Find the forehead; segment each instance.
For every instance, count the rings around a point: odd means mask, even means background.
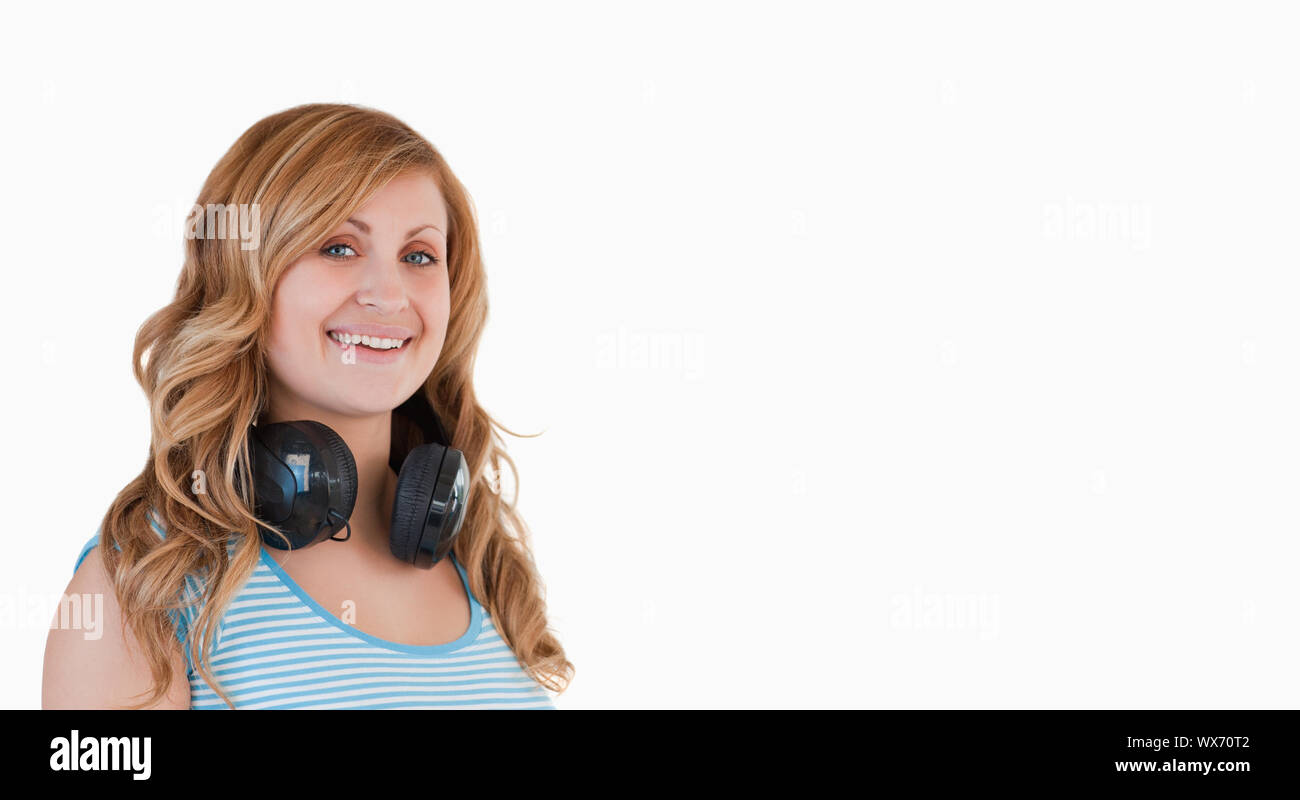
[[[437,184],[431,176],[423,173],[409,173],[394,178],[351,215],[351,219],[365,223],[365,227],[392,224],[404,230],[408,226],[419,225],[432,225],[445,235],[448,221],[446,206]]]

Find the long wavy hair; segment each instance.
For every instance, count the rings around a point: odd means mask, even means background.
[[[314,247],[393,178],[416,169],[433,176],[448,209],[449,323],[440,358],[420,389],[466,459],[471,475],[470,500],[453,552],[467,572],[470,588],[483,602],[523,669],[544,688],[563,693],[575,671],[547,623],[544,587],[531,553],[529,532],[517,510],[518,472],[497,431],[522,436],[501,426],[477,402],[472,381],[475,358],[489,308],[473,200],[430,142],[394,116],[366,107],[344,104],[305,104],[268,116],[251,126],[217,163],[201,189],[195,206],[258,204],[260,241],[256,249],[242,249],[240,237],[186,236],[184,261],[173,300],[142,323],[135,338],[132,368],[150,403],[151,441],[145,468],[116,497],[102,520],[103,556],[125,619],[145,650],[155,684],[149,696],[131,709],[156,704],[174,678],[169,652],[175,652],[174,612],[196,600],[186,576],[202,576],[203,597],[188,639],[188,661],[232,709],[235,705],[210,672],[209,649],[228,604],[258,565],[261,545],[249,476],[248,428],[265,412],[268,398],[267,354],[273,290],[286,267]],[[413,429],[401,429],[394,412],[394,448],[410,447]],[[510,499],[501,494],[502,461],[510,467],[516,487]],[[167,532],[161,539],[147,522],[153,508]],[[205,492],[190,491],[196,469],[206,475]]]

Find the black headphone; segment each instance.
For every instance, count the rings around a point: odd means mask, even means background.
[[[288,537],[290,547],[265,524],[259,525],[263,543],[277,549],[301,549],[325,540],[347,541],[351,534],[349,521],[358,491],[355,459],[341,437],[329,427],[312,419],[249,426],[248,430],[256,516]],[[389,465],[399,474],[390,528],[390,547],[395,558],[429,570],[449,553],[460,528],[468,496],[469,476],[463,453],[450,447],[450,439],[421,389],[394,411],[393,438]],[[398,422],[400,416],[415,424],[424,435],[426,442],[412,447],[401,462],[397,434],[407,429]],[[346,526],[347,535],[339,539],[334,535]]]

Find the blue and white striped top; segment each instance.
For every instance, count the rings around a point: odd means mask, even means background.
[[[451,555],[471,605],[471,622],[465,633],[454,641],[437,645],[408,645],[385,640],[353,628],[319,605],[272,559],[263,544],[260,563],[222,616],[209,667],[237,709],[535,708],[556,709],[546,689],[530,678],[496,630],[491,617],[470,591],[465,568]],[[187,633],[198,617],[198,606],[170,612],[184,651],[191,692],[191,709],[229,709],[195,669],[186,644]],[[101,538],[98,530],[78,556],[74,572]],[[202,589],[193,575],[186,578],[189,596],[198,597]],[[152,513],[149,522],[161,537],[164,529]]]

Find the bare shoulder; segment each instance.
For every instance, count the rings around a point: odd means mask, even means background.
[[[120,608],[102,558],[102,546],[95,546],[86,556],[66,588],[49,633],[44,656],[42,691],[42,709],[98,709],[121,708],[144,699],[153,684],[147,660],[129,627],[124,629]],[[174,670],[173,679],[164,697],[149,709],[184,709],[190,706],[190,694],[184,655],[178,642],[173,641],[171,657]]]

